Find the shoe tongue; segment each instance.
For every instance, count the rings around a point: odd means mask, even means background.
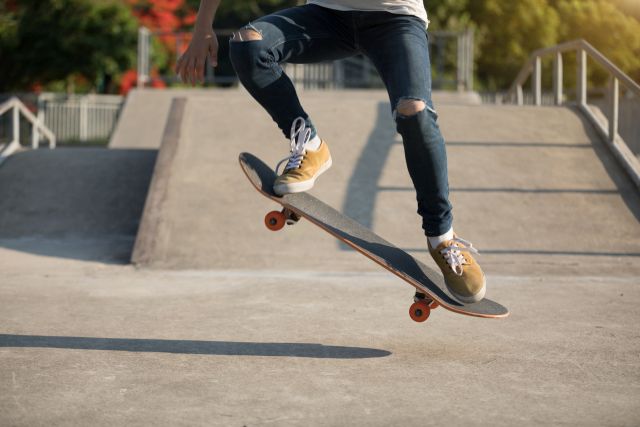
[[[441,243],[438,247],[438,250],[442,250],[449,247],[450,248],[455,248],[452,250],[458,249],[460,248],[459,244],[452,239]]]

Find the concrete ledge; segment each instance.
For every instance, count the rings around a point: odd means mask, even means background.
[[[179,141],[186,102],[186,98],[177,98],[172,101],[162,140],[162,144],[154,170],[154,173],[145,205],[131,260],[133,264],[141,265],[150,262],[160,237],[159,230],[162,219],[162,207],[167,197],[168,183],[172,173],[172,168]]]
[[[640,162],[630,149],[622,138],[618,134],[612,141],[609,137],[607,119],[598,109],[592,109],[586,105],[580,105],[579,109],[593,125],[600,137],[610,150],[634,184],[639,192],[640,190]]]

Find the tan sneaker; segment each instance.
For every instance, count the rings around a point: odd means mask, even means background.
[[[477,302],[483,299],[486,291],[486,280],[483,271],[470,253],[478,253],[471,243],[463,239],[459,238],[454,233],[454,239],[440,243],[434,250],[429,242],[429,250],[433,258],[441,269],[448,289],[453,296],[462,302],[467,303]]]
[[[292,129],[291,146],[290,156],[279,163],[276,171],[279,169],[280,165],[286,161],[287,163],[282,174],[275,179],[273,190],[278,195],[283,195],[291,193],[303,192],[312,188],[317,178],[332,166],[332,160],[326,141],[322,141],[318,150],[314,151],[307,150],[305,147],[309,140],[311,129],[305,128],[303,119],[297,119]],[[299,120],[302,120],[301,125]]]

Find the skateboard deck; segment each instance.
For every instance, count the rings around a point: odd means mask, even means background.
[[[275,194],[272,189],[276,174],[272,169],[257,157],[249,153],[241,153],[239,157],[240,166],[252,185],[266,197],[283,206],[283,210],[270,212],[265,216],[265,225],[272,230],[279,230],[287,223],[294,223],[302,217],[319,227],[405,281],[416,289],[416,296],[410,310],[410,315],[414,321],[422,322],[428,318],[431,310],[439,306],[459,314],[487,318],[499,318],[508,316],[508,309],[497,303],[486,298],[478,302],[469,304],[463,303],[454,298],[447,289],[442,274],[419,261],[354,220],[348,217],[306,192],[290,194],[281,197]]]

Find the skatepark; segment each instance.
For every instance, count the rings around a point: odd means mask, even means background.
[[[0,420],[2,425],[445,425],[636,425],[640,419],[640,339],[636,326],[640,320],[640,193],[589,121],[575,107],[485,106],[472,94],[436,93],[435,100],[447,146],[456,231],[481,250],[478,259],[488,276],[487,296],[511,309],[507,319],[478,319],[436,309],[424,325],[412,322],[407,312],[414,293],[410,286],[306,221],[275,233],[264,228],[263,216],[277,206],[255,192],[238,167],[238,153],[248,150],[272,165],[287,154],[288,146],[270,119],[243,90],[135,90],[131,92],[108,147],[18,151],[0,166],[0,372]],[[399,140],[384,91],[303,91],[301,99],[333,151],[334,164],[311,193],[431,266]]]

